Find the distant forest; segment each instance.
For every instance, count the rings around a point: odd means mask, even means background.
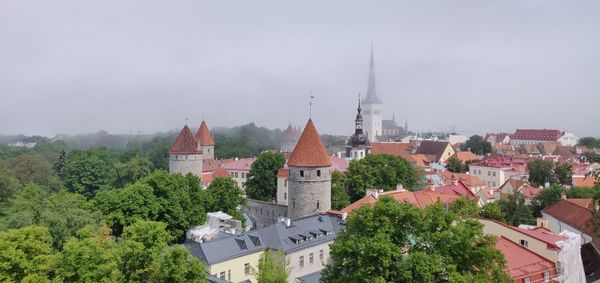
[[[37,143],[36,148],[50,146],[56,149],[60,148],[67,151],[76,150],[84,150],[100,148],[118,152],[127,151],[136,152],[146,156],[162,157],[166,159],[168,151],[178,134],[180,130],[170,130],[172,131],[141,135],[125,134],[111,134],[106,131],[99,131],[95,133],[74,135],[61,135],[51,138],[41,136],[7,135],[0,135],[0,146],[18,142],[29,143]],[[254,156],[265,150],[278,150],[280,146],[280,138],[283,130],[277,129],[273,130],[263,127],[259,127],[252,123],[232,128],[219,127],[211,129],[215,142],[215,157],[219,159],[241,157],[239,158]],[[344,140],[331,135],[322,135],[322,139],[328,149],[332,152],[343,150]],[[191,129],[195,133],[196,129]]]

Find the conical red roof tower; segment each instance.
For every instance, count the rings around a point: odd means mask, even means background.
[[[196,141],[201,145],[204,146],[210,145],[214,145],[214,141],[212,135],[209,130],[204,120],[203,120],[195,136]]]
[[[319,134],[312,121],[310,118],[303,131],[297,144],[288,161],[288,166],[303,167],[324,167],[331,166],[331,160],[320,138]]]
[[[174,154],[174,153],[179,154],[198,154],[202,152],[197,148],[196,141],[191,131],[186,124],[183,129],[182,129],[170,150],[169,153]]]

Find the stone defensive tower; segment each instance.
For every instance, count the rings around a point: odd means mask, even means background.
[[[169,173],[180,173],[183,175],[191,173],[199,177],[202,177],[202,167],[203,163],[202,152],[198,147],[194,136],[186,124],[172,146],[169,152]]]
[[[295,148],[288,161],[289,174],[288,177],[288,217],[293,220],[320,212],[325,212],[331,209],[331,160],[311,119],[309,119]]]
[[[214,159],[214,146],[215,144],[212,135],[209,130],[207,126],[205,121],[203,120],[195,136],[195,139],[197,143],[197,147],[202,153],[203,159]]]

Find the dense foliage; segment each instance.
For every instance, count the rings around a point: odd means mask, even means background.
[[[263,152],[256,159],[252,164],[249,172],[247,176],[247,180],[245,190],[248,197],[252,199],[267,201],[271,201],[276,198],[277,176],[279,169],[283,168],[285,164],[285,158],[281,153]]]
[[[599,138],[589,137],[584,137],[579,140],[578,145],[587,147],[589,149],[600,148],[600,140]]]
[[[537,186],[543,186],[547,182],[550,184],[554,184],[571,185],[572,181],[572,176],[571,165],[567,164],[559,164],[555,166],[553,162],[537,159],[528,163],[527,168],[529,176],[529,181],[532,185]]]
[[[482,224],[474,220],[459,217],[438,204],[422,209],[406,204],[401,204],[388,197],[382,197],[374,207],[364,206],[354,212],[347,222],[346,230],[341,232],[331,247],[332,264],[327,266],[322,272],[321,282],[509,282],[509,278],[503,271],[505,261],[503,256],[495,247],[495,237],[483,235]]]
[[[395,189],[400,184],[407,189],[414,189],[419,182],[420,176],[416,168],[403,158],[385,154],[379,154],[375,155],[368,155],[364,158],[360,160],[355,160],[350,163],[346,176],[346,187],[351,200],[353,202],[365,196],[367,188],[378,188],[387,191]]]
[[[483,139],[483,137],[478,135],[473,135],[463,144],[461,146],[461,150],[464,151],[469,151],[475,154],[480,155],[486,155],[492,152],[492,144],[489,142]]]
[[[345,186],[346,180],[346,176],[344,172],[334,171],[331,175],[331,208],[334,210],[340,210],[345,207],[351,204],[350,199]]]
[[[446,169],[451,172],[456,173],[464,173],[469,171],[469,169],[468,165],[461,163],[463,162],[454,157],[450,157],[447,161]]]
[[[282,251],[267,250],[263,253],[262,253],[258,263],[258,271],[254,271],[256,278],[259,283],[283,283],[288,282],[288,276],[289,272],[285,258],[285,256]]]

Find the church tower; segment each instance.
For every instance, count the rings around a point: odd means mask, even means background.
[[[357,113],[355,121],[355,132],[348,140],[346,146],[346,159],[357,160],[364,158],[371,151],[371,147],[369,141],[363,132],[363,120],[361,112],[361,103],[359,98]]]
[[[370,141],[377,141],[376,137],[382,135],[382,118],[381,114],[382,110],[382,103],[377,96],[376,91],[373,48],[371,46],[371,51],[369,71],[368,85],[366,98],[363,103],[364,107],[364,130],[367,136]]]
[[[202,151],[198,149],[197,143],[190,129],[185,125],[169,151],[169,173],[180,173],[184,175],[191,173],[199,177],[202,177]]]
[[[212,135],[209,130],[205,121],[203,120],[195,136],[195,139],[197,143],[198,150],[201,151],[204,159],[214,159],[214,146],[215,144]]]
[[[311,119],[309,119],[294,150],[291,155],[288,161],[288,217],[293,220],[314,214],[318,212],[325,212],[331,209],[331,160]]]

